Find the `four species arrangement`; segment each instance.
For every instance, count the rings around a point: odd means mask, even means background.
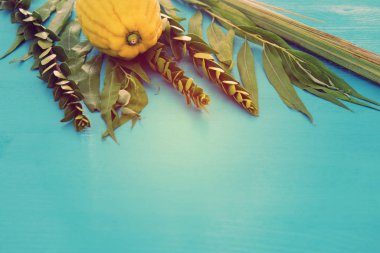
[[[32,0],[1,0],[0,9],[10,11],[12,23],[19,23],[15,42],[1,58],[8,56],[25,42],[30,41],[30,47],[26,55],[11,62],[34,60],[32,69],[39,70],[40,78],[48,83],[48,87],[53,89],[53,96],[65,114],[63,122],[72,121],[79,132],[91,125],[82,108],[82,100],[91,112],[99,112],[106,123],[107,129],[102,137],[110,136],[116,141],[115,130],[131,121],[133,127],[140,118],[140,113],[148,105],[148,99],[143,83],[152,83],[145,70],[148,66],[160,75],[186,98],[187,103],[204,110],[210,102],[210,96],[189,77],[176,63],[184,57],[188,55],[194,64],[196,71],[209,79],[224,91],[223,92],[253,116],[259,116],[258,92],[253,53],[248,40],[263,46],[263,64],[269,80],[281,98],[287,106],[304,114],[312,121],[311,115],[297,94],[294,85],[319,97],[344,108],[349,109],[341,100],[376,109],[379,104],[362,96],[340,78],[333,73],[321,62],[309,54],[293,49],[278,35],[257,25],[252,18],[245,14],[227,0],[223,1],[205,0],[183,0],[200,10],[189,21],[189,27],[187,33],[180,23],[183,19],[178,15],[170,0],[125,0],[49,0],[33,12],[28,11]],[[208,43],[203,39],[202,22],[202,12],[214,18],[207,31]],[[233,45],[236,35],[247,39],[240,49],[236,62],[233,57]],[[104,86],[101,91],[100,78],[103,62],[106,62]],[[241,82],[229,73],[235,64],[238,68]],[[89,41],[79,41],[82,30]],[[78,19],[72,17],[72,12],[76,5]],[[375,64],[374,81],[380,66]],[[50,24],[45,28],[44,23],[50,19]],[[220,25],[224,26],[229,32],[224,32]],[[353,68],[362,63],[358,60],[358,64],[352,64]],[[99,50],[94,52],[93,47]]]

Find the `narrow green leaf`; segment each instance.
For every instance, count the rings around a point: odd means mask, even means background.
[[[100,92],[100,75],[103,59],[103,55],[96,55],[80,68],[82,69],[81,73],[79,77],[78,85],[81,92],[84,97],[84,101],[89,110],[92,112],[99,110]]]
[[[256,74],[255,69],[254,56],[252,52],[252,50],[247,40],[246,40],[242,46],[238,54],[237,61],[238,68],[241,79],[242,82],[244,86],[250,94],[253,101],[254,105],[257,110],[257,112],[259,107],[258,100],[258,87]]]
[[[211,6],[201,1],[197,0],[186,0],[184,1],[190,4],[193,4],[198,6],[201,7],[208,9],[212,7]],[[215,2],[215,0],[211,1],[214,2]]]
[[[345,81],[341,78],[336,75],[336,74],[329,70],[328,76],[329,76],[330,83],[342,90],[343,90],[349,95],[357,98],[364,101],[368,102],[377,106],[380,106],[380,103],[377,102],[364,96],[358,92]]]
[[[197,11],[195,15],[190,18],[189,23],[189,27],[188,31],[190,34],[194,34],[200,37],[201,38],[203,38],[203,33],[202,26],[203,16],[201,12],[199,11]]]
[[[307,74],[303,69],[299,68],[298,64],[296,63],[294,59],[282,54],[283,66],[289,77],[293,83],[301,89],[329,102],[341,107],[345,109],[350,110],[348,107],[338,100],[337,93],[336,91],[332,92],[328,89],[323,88],[314,81],[310,76],[310,74]]]
[[[352,110],[349,108],[344,104],[337,99],[332,95],[328,93],[320,91],[317,90],[309,87],[304,86],[304,90],[318,97],[336,105],[350,111]],[[300,85],[296,85],[299,86],[300,88]]]
[[[225,35],[222,29],[214,22],[213,21],[208,28],[207,32],[208,38],[210,45],[214,50],[218,52],[216,55],[219,61],[225,65],[226,69],[228,69],[232,68],[233,64],[233,47],[235,35],[235,33],[232,29],[228,31],[227,35]]]
[[[370,109],[377,110],[375,111],[380,111],[380,109],[375,107],[371,105],[356,99],[353,97],[349,95],[348,96],[344,96],[339,99],[341,99],[348,102],[358,105],[369,108]]]
[[[207,4],[211,6],[206,9],[211,9],[213,13],[214,12],[219,14],[222,13],[224,18],[228,20],[233,21],[234,24],[240,26],[255,26],[254,22],[251,20],[243,13],[236,8],[234,8],[226,4],[221,1],[211,0],[207,0]],[[184,0],[187,2],[191,2],[195,0],[193,0]]]
[[[347,95],[354,97],[378,106],[380,105],[379,103],[368,98],[362,95],[353,88],[345,81],[339,77],[329,69],[328,69],[326,65],[314,57],[306,53],[299,51],[294,50],[291,52],[305,62],[298,65],[302,71],[307,73],[310,78],[314,80],[316,84],[324,84],[325,86],[329,86],[333,89],[338,89],[344,96],[342,97],[347,98],[346,94]],[[373,108],[372,107],[365,104],[366,108],[367,107]]]
[[[299,97],[282,65],[282,60],[276,49],[268,45],[265,45],[263,55],[264,69],[268,78],[275,89],[285,104],[289,107],[302,113],[309,118],[310,121],[314,121],[313,120],[311,115]]]
[[[18,35],[15,40],[11,46],[4,55],[1,56],[0,59],[2,59],[14,52],[18,47],[22,45],[25,41],[24,37],[22,35]]]

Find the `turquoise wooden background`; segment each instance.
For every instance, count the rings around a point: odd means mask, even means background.
[[[0,252],[5,253],[101,253],[105,252],[122,253],[222,253],[271,253],[322,252],[369,253],[380,252],[380,155],[380,113],[352,105],[354,113],[348,112],[305,93],[299,93],[316,119],[312,125],[303,117],[285,107],[265,77],[261,62],[262,55],[259,47],[254,47],[259,81],[262,117],[256,119],[251,117],[224,97],[222,93],[209,82],[196,76],[196,80],[214,98],[208,113],[201,113],[186,106],[182,97],[155,76],[154,80],[162,85],[160,95],[154,95],[154,87],[149,89],[150,106],[143,112],[143,119],[133,131],[127,127],[117,133],[121,145],[99,139],[104,127],[99,115],[90,115],[94,126],[84,134],[77,134],[71,126],[59,123],[62,114],[52,100],[51,91],[29,69],[30,63],[9,65],[10,57],[0,63]],[[367,0],[305,1],[268,0],[266,2],[327,21],[323,23],[305,22],[352,41],[380,54],[380,2]],[[333,65],[328,65],[365,95],[380,102],[380,88],[375,85]],[[13,41],[16,26],[9,24],[9,14],[0,12],[0,47],[3,51]],[[191,8],[177,4],[183,15],[189,17],[194,13]],[[190,64],[184,62],[184,67],[193,74]],[[236,40],[236,49],[241,46],[242,40]],[[13,56],[24,54],[22,49]],[[36,6],[44,1],[35,0]]]

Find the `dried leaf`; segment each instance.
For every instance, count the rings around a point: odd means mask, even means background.
[[[15,40],[11,46],[7,51],[5,54],[0,57],[0,60],[4,58],[12,53],[20,46],[25,42],[24,36],[20,35],[18,35]]]

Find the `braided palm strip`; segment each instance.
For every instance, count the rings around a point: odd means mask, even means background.
[[[257,116],[258,114],[258,110],[252,100],[250,93],[244,88],[240,84],[240,83],[229,74],[217,63],[212,55],[201,51],[194,47],[192,45],[191,41],[186,43],[186,46],[196,68],[200,69],[201,67],[203,73],[213,82],[217,84],[223,91],[226,94],[231,97],[242,107],[251,114]]]
[[[205,93],[203,89],[196,85],[192,79],[186,76],[184,70],[183,70],[177,66],[176,62],[172,61],[169,56],[165,53],[163,44],[159,44],[152,49],[146,54],[146,58],[148,63],[153,70],[161,74],[162,77],[167,81],[178,91],[186,98],[188,104],[191,104],[191,101],[198,109],[205,109],[210,102],[210,97]]]
[[[233,77],[225,71],[221,65],[217,63],[211,53],[217,53],[201,38],[192,34],[184,35],[184,28],[175,20],[168,15],[162,14],[163,19],[166,27],[166,38],[171,46],[173,51],[177,58],[182,57],[184,47],[192,59],[195,66],[198,70],[201,68],[204,75],[208,77],[211,81],[215,83],[222,89],[224,93],[231,97],[242,107],[252,115],[257,116],[259,112],[254,103],[249,92]]]

